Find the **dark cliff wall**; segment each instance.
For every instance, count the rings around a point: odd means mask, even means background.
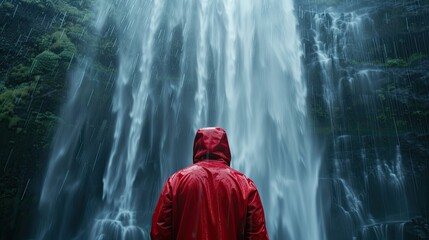
[[[65,102],[69,80],[69,71],[85,61],[87,55],[96,55],[93,69],[85,77],[91,77],[95,75],[103,81],[99,84],[109,85],[106,89],[111,89],[111,79],[114,74],[115,59],[115,29],[104,29],[100,37],[91,24],[95,18],[92,9],[93,1],[74,1],[70,0],[49,1],[27,0],[5,0],[0,2],[0,144],[0,239],[26,239],[37,223],[38,203],[52,140],[58,122],[73,124],[66,119],[59,119],[61,105]],[[110,91],[104,91],[100,101],[100,107],[103,107],[103,97],[107,100],[110,96]],[[104,34],[108,30],[110,34]]]
[[[376,239],[376,231],[387,239],[398,237],[395,233],[399,228],[405,239],[429,239],[428,217],[429,213],[429,189],[426,185],[429,181],[429,57],[429,1],[312,1],[295,1],[295,6],[302,40],[304,69],[308,88],[308,102],[315,128],[316,135],[325,145],[321,178],[321,201],[324,208],[324,217],[327,239]],[[391,167],[396,162],[401,169]],[[398,181],[398,186],[390,186],[394,181]]]

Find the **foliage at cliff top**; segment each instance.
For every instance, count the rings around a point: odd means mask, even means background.
[[[71,16],[76,18],[76,20],[84,21],[88,19],[84,17],[89,13],[89,9],[91,5],[92,1],[76,1],[68,0],[70,1],[60,0],[53,1],[49,0],[21,0],[21,2],[37,7],[43,10],[51,10],[62,13],[66,16]]]

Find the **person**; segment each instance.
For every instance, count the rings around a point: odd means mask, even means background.
[[[262,240],[269,239],[266,227],[263,207],[256,187],[251,179],[230,167],[231,155],[226,133],[221,127],[198,129],[194,140],[193,157],[193,164],[171,175],[166,182],[162,190],[153,215],[150,235],[153,240],[164,239],[191,240],[189,239],[209,240],[258,239]]]

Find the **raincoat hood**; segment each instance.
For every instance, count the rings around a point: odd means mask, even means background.
[[[218,127],[212,127],[208,128],[204,128],[198,129],[194,140],[193,157],[193,164],[205,160],[211,160],[224,161],[229,167],[231,160],[231,155],[227,137],[226,132],[222,128]]]

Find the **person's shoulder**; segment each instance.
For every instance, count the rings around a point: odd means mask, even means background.
[[[183,177],[184,176],[188,175],[196,171],[201,167],[197,166],[199,165],[193,164],[189,166],[179,170],[170,176],[170,178],[171,180]]]
[[[246,183],[250,186],[253,187],[255,187],[255,185],[252,179],[248,177],[243,173],[231,167],[229,167],[230,170],[232,174],[236,176],[236,177],[241,179],[242,181]]]

